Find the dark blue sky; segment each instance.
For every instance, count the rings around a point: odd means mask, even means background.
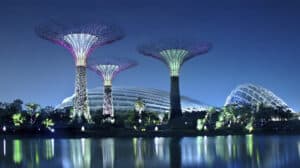
[[[0,0],[0,77],[0,101],[11,101],[16,98],[22,98],[25,102],[32,101],[37,102],[43,105],[56,105],[64,98],[72,94],[74,89],[74,63],[69,52],[64,48],[38,38],[34,33],[34,26],[50,18],[57,18],[61,20],[71,18],[111,21],[121,26],[127,34],[126,38],[115,43],[97,49],[91,56],[106,57],[110,56],[129,57],[138,61],[140,65],[119,75],[114,82],[114,86],[133,86],[155,88],[169,90],[169,74],[167,68],[159,61],[139,55],[136,51],[136,47],[139,43],[162,38],[166,36],[186,35],[212,42],[214,47],[208,54],[197,57],[184,64],[181,73],[181,93],[192,98],[214,105],[220,106],[224,104],[226,97],[234,87],[240,84],[249,82],[260,85],[271,90],[296,110],[300,110],[300,77],[299,73],[300,57],[300,1],[294,0],[243,0],[228,0],[224,1],[216,0],[203,1],[175,0],[154,0],[150,1],[136,0],[126,1],[122,0],[116,1],[112,0],[108,1],[97,0],[93,1],[84,0],[80,1],[42,0],[18,0]],[[101,80],[92,72],[88,72],[88,88],[102,86]]]

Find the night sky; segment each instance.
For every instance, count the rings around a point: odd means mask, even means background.
[[[53,18],[57,18],[61,21],[77,18],[81,20],[106,20],[121,26],[126,33],[126,37],[122,40],[95,50],[91,56],[96,57],[127,57],[139,61],[139,66],[121,73],[114,79],[113,86],[134,86],[169,90],[170,83],[168,70],[164,64],[157,60],[143,56],[136,52],[136,46],[141,43],[158,39],[168,36],[184,35],[213,43],[213,48],[209,53],[195,58],[185,63],[181,70],[181,94],[212,105],[222,106],[227,96],[237,85],[250,82],[268,88],[281,98],[296,111],[300,111],[300,77],[299,73],[300,57],[300,1],[294,0],[242,0],[210,0],[204,1],[172,0],[168,1],[156,0],[147,1],[139,0],[124,1],[126,0],[112,1],[97,0],[92,1],[84,0],[79,1],[45,0],[1,0],[0,5],[0,93],[0,101],[11,101],[17,98],[21,98],[26,102],[36,102],[42,105],[56,105],[74,92],[75,67],[70,53],[62,47],[38,38],[34,32],[34,27],[38,24]],[[102,82],[94,73],[88,71],[88,88],[102,86]]]

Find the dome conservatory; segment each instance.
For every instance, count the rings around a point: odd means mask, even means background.
[[[286,103],[272,92],[260,86],[255,85],[251,84],[244,84],[237,86],[230,94],[227,98],[224,106],[232,104],[243,105],[248,105],[255,106],[262,103],[268,106],[274,107],[274,108],[278,107],[282,107],[283,109],[293,111]]]
[[[136,101],[140,98],[145,104],[145,111],[154,112],[169,112],[170,106],[169,96],[169,92],[164,91],[156,89],[143,88],[113,87],[113,105],[115,110],[117,111],[134,110],[134,105]],[[103,93],[103,88],[95,88],[93,89],[89,89],[88,92],[89,106],[91,111],[102,109]],[[205,104],[193,99],[183,96],[182,95],[181,103],[183,112],[201,111],[209,109],[211,106]],[[60,104],[55,108],[61,109],[73,106],[73,101],[74,95],[64,99],[61,104]]]

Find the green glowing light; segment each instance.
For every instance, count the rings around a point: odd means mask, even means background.
[[[253,135],[246,135],[246,142],[247,152],[250,157],[254,156],[253,155]]]
[[[15,126],[20,126],[22,123],[23,125],[23,123],[25,119],[25,117],[23,117],[21,113],[17,113],[12,116],[13,122]]]
[[[48,160],[53,158],[54,156],[54,140],[45,140],[45,158]]]
[[[54,126],[54,123],[52,119],[46,118],[42,123],[46,128],[50,128],[50,127]]]
[[[256,161],[259,168],[260,166],[260,157],[258,149],[256,152]]]
[[[161,55],[165,60],[168,64],[170,71],[170,75],[173,76],[179,76],[179,71],[182,64],[186,55],[188,54],[188,52],[187,50],[179,49],[168,49],[160,52]]]
[[[216,123],[216,127],[214,128],[218,129],[222,127],[223,123],[224,122],[218,121]]]
[[[250,132],[252,132],[254,130],[253,125],[253,118],[251,118],[249,123],[247,124],[245,128]]]
[[[134,156],[136,157],[137,153],[137,138],[133,138],[132,142],[133,141],[132,143],[133,145]]]
[[[198,131],[203,130],[205,121],[205,119],[198,119],[197,122],[197,130],[200,130]]]
[[[14,162],[18,164],[21,163],[22,159],[22,144],[20,140],[13,140],[13,158]]]
[[[36,145],[35,148],[36,146],[35,151],[35,161],[36,165],[39,165],[40,162],[38,149]]]

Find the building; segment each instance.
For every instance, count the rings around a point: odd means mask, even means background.
[[[134,110],[134,105],[138,98],[145,102],[145,107],[146,105],[145,111],[154,112],[163,112],[167,113],[170,109],[169,93],[168,92],[156,89],[143,88],[129,87],[114,87],[112,92],[113,96],[113,105],[116,112],[130,110]],[[102,109],[103,101],[103,88],[95,88],[93,89],[89,89],[88,92],[89,106],[91,111],[94,111]],[[181,103],[183,112],[201,111],[209,109],[211,106],[205,104],[196,100],[183,96],[182,95]],[[73,106],[74,95],[64,99],[61,104],[55,108],[61,109]]]
[[[227,98],[224,106],[233,104],[242,105],[248,105],[255,106],[262,103],[268,106],[274,107],[274,108],[278,107],[282,107],[283,109],[293,111],[286,103],[272,92],[263,87],[252,84],[244,84],[237,86],[230,94]]]

